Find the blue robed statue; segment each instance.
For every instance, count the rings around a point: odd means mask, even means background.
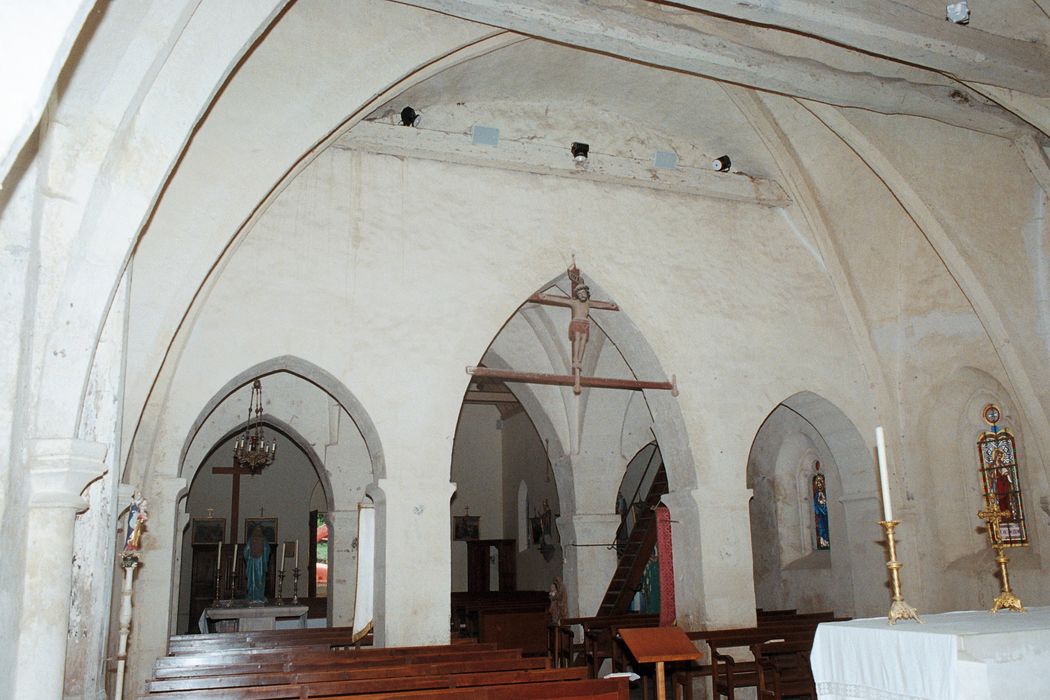
[[[246,579],[246,591],[249,602],[256,603],[262,603],[266,602],[265,594],[267,573],[270,556],[270,544],[266,540],[262,526],[256,525],[250,534],[248,542],[243,552],[244,568]]]

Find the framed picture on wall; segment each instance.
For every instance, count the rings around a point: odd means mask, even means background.
[[[257,527],[261,527],[265,541],[271,544],[276,545],[278,541],[278,518],[261,517],[259,518],[245,518],[244,523],[244,537],[246,543],[250,541],[253,531]]]
[[[479,539],[480,522],[480,516],[453,516],[453,539],[457,541],[470,541]]]
[[[191,544],[195,545],[202,544],[217,544],[225,541],[226,535],[226,518],[193,518],[191,522]]]

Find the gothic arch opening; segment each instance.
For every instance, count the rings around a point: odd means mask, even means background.
[[[747,462],[747,483],[754,493],[750,506],[752,551],[757,607],[767,609],[795,608],[801,612],[831,611],[851,616],[877,610],[877,599],[856,582],[875,580],[885,572],[878,547],[854,548],[851,542],[878,538],[875,482],[869,453],[853,422],[836,406],[813,392],[800,392],[779,403],[768,415],[755,435]]]
[[[310,607],[310,625],[350,625],[353,619],[356,590],[356,553],[352,545],[357,535],[357,505],[365,496],[365,490],[382,472],[382,453],[374,426],[357,401],[341,382],[314,364],[288,355],[259,364],[241,373],[213,395],[193,423],[182,449],[181,472],[192,482],[183,502],[187,515],[175,537],[176,567],[173,578],[178,588],[176,631],[196,630],[199,614],[193,601],[215,598],[214,572],[217,549],[195,541],[195,523],[211,517],[221,519],[226,550],[219,568],[222,600],[244,592],[231,586],[232,566],[232,545],[244,546],[250,520],[272,517],[275,521],[266,593],[267,599],[292,597],[295,581],[291,570],[297,566],[303,571],[296,592]],[[263,388],[264,430],[278,443],[275,461],[258,475],[233,474],[233,446],[244,430],[253,380],[260,379]],[[317,571],[345,582],[329,591],[322,585],[318,594]],[[282,590],[275,574],[283,568],[286,574]],[[205,575],[202,559],[209,559],[212,571]]]
[[[515,513],[515,490],[523,479],[528,487],[530,522],[523,528],[536,543],[526,549],[527,560],[519,557],[517,573],[519,585],[544,591],[556,575],[565,581],[570,614],[595,615],[608,595],[607,588],[617,567],[616,535],[622,521],[616,510],[616,497],[629,462],[646,445],[659,439],[667,480],[674,488],[688,488],[695,483],[695,474],[680,411],[670,391],[651,388],[630,391],[627,387],[640,379],[666,383],[668,378],[642,334],[616,306],[614,298],[583,272],[583,281],[590,289],[586,342],[574,358],[572,335],[574,313],[568,305],[577,288],[567,272],[546,283],[508,318],[477,364],[488,371],[488,377],[476,372],[469,384],[456,435],[452,479],[458,486],[451,505],[454,518],[477,511],[464,495],[470,492],[469,479],[481,473],[465,468],[466,438],[487,423],[487,433],[499,442],[505,488],[503,513]],[[617,388],[588,386],[587,378],[613,379]],[[503,532],[513,538],[520,528],[505,515]],[[573,390],[577,364],[583,381],[578,394]],[[485,399],[491,405],[480,407],[473,402]],[[459,568],[453,551],[453,570]]]

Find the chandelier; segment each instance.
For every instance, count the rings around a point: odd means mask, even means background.
[[[276,439],[266,441],[261,418],[263,407],[261,383],[259,379],[255,379],[252,386],[252,391],[248,413],[248,420],[243,434],[234,444],[234,460],[236,465],[246,468],[254,474],[258,474],[265,467],[272,463],[276,454]]]

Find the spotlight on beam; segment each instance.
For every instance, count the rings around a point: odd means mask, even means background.
[[[572,142],[570,150],[574,161],[578,164],[582,164],[587,161],[589,154],[589,145],[581,142]]]
[[[728,172],[731,166],[731,161],[729,155],[724,155],[712,161],[712,169],[719,172]]]
[[[401,112],[401,125],[411,127],[419,125],[422,115],[418,113],[410,106],[405,106]]]

